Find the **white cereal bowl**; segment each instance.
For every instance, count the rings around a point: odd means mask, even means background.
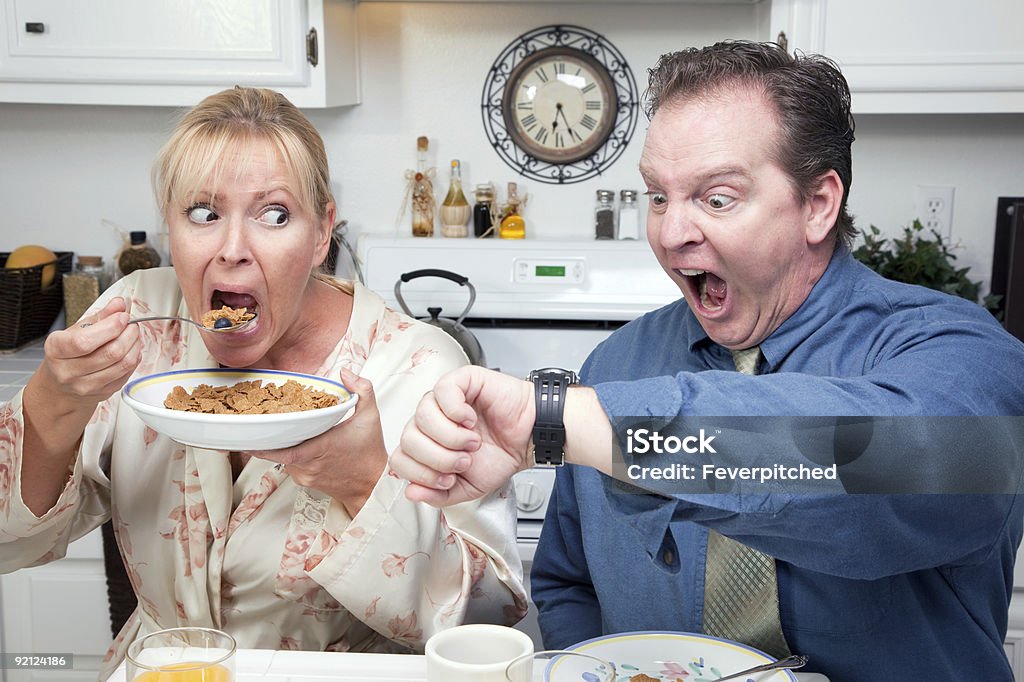
[[[180,443],[206,449],[236,451],[274,450],[290,447],[323,433],[341,421],[354,407],[358,396],[349,392],[341,383],[318,376],[282,371],[221,368],[208,368],[165,372],[141,377],[128,383],[121,391],[122,401],[131,408],[146,425]],[[164,401],[176,385],[190,392],[201,384],[219,387],[259,379],[265,384],[283,385],[289,379],[309,387],[336,395],[340,402],[334,406],[304,411],[269,414],[208,414],[169,409],[163,406]]]

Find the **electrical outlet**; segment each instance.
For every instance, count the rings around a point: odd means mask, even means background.
[[[942,186],[918,185],[916,189],[916,218],[920,220],[926,229],[935,231],[944,238],[952,238],[952,226],[954,195],[954,187]]]

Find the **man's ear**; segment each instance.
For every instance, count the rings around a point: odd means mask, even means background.
[[[806,237],[808,244],[817,245],[823,242],[831,233],[839,214],[844,188],[841,180],[835,170],[830,170],[818,178],[818,184],[809,199],[806,206]]]

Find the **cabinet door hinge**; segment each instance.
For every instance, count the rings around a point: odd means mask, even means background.
[[[776,40],[776,42],[782,50],[784,52],[788,52],[788,39],[784,31],[780,31]]]
[[[314,68],[318,63],[318,41],[316,28],[311,28],[307,34],[306,39],[306,54],[307,60]]]

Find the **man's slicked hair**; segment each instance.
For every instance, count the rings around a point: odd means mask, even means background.
[[[833,228],[838,239],[849,245],[857,233],[846,205],[852,181],[851,150],[855,128],[848,84],[836,64],[823,56],[788,53],[776,44],[745,41],[726,41],[702,48],[692,48],[664,55],[649,73],[649,82],[645,97],[645,113],[651,119],[662,105],[713,96],[738,85],[758,89],[774,107],[781,136],[776,145],[775,160],[790,177],[801,200],[807,201],[817,188],[819,178],[830,170],[835,170],[844,186],[840,210]]]

